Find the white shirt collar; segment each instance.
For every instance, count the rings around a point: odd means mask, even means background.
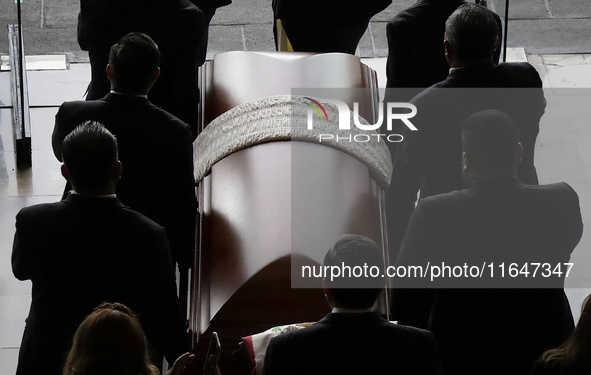
[[[101,198],[117,198],[116,194],[106,194],[108,195],[94,196],[92,197]],[[69,193],[69,194],[80,195],[85,195],[79,193],[74,190],[70,190]]]
[[[350,309],[344,308],[334,307],[331,312],[332,313],[340,313],[357,314],[366,313],[375,311],[373,307],[368,308],[364,309]]]
[[[111,90],[110,93],[120,95],[135,97],[148,98],[147,95],[132,95],[120,93],[113,90]]]

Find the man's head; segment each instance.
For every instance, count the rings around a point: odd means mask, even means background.
[[[470,3],[466,3],[458,7],[450,16],[446,22],[445,27],[445,43],[446,57],[451,67],[462,67],[484,62],[492,61],[494,52],[500,42],[498,39],[498,26],[496,21],[492,14],[489,10],[482,6]]]
[[[468,182],[476,180],[516,176],[517,167],[522,155],[522,147],[519,141],[519,129],[512,119],[502,112],[495,110],[486,110],[472,115],[466,120],[463,126],[462,138],[463,148],[463,178]]]
[[[365,309],[373,306],[379,294],[384,289],[384,265],[382,256],[376,243],[367,237],[348,234],[339,239],[327,253],[324,259],[324,267],[338,267],[340,271],[339,277],[331,277],[337,272],[333,272],[331,268],[324,280],[324,287],[329,304],[333,307],[353,309]]]
[[[116,44],[111,47],[107,69],[107,74],[111,82],[111,88],[120,93],[134,95],[144,95],[148,93],[152,85],[160,73],[159,67],[160,53],[156,44],[148,35],[140,33],[134,32],[121,38]]]
[[[118,179],[121,174],[121,164],[118,159],[117,139],[99,122],[87,121],[74,129],[62,142],[62,159],[64,163],[62,167],[62,175],[69,181],[76,192],[89,195],[105,195],[114,193]]]

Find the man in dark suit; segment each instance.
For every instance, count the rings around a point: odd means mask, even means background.
[[[371,0],[362,2],[355,0],[323,0],[319,1],[309,0],[273,0],[272,5],[274,16],[274,30],[276,45],[277,47],[277,19],[280,19],[294,51],[299,52],[319,52],[323,53],[336,52],[355,54],[359,41],[365,32],[372,17],[383,10],[391,4],[392,0]]]
[[[121,164],[117,158],[117,143],[113,135],[100,124],[94,123],[78,127],[64,140],[62,150],[63,159],[62,174],[72,185],[74,192],[61,202],[31,206],[22,209],[17,216],[12,256],[12,271],[19,280],[31,280],[33,285],[32,301],[19,355],[17,375],[39,374],[58,375],[62,373],[64,361],[78,325],[96,306],[105,301],[124,303],[138,313],[140,321],[155,352],[155,358],[163,354],[169,363],[188,350],[188,337],[176,292],[176,285],[165,230],[144,216],[124,206],[115,195],[115,187],[121,174]]]
[[[312,326],[298,331],[289,332],[272,339],[267,349],[263,371],[268,375],[311,374],[370,374],[374,375],[387,374],[440,374],[439,360],[432,335],[428,331],[393,324],[382,318],[373,308],[379,295],[383,290],[384,262],[375,242],[365,237],[357,235],[347,235],[340,239],[326,255],[324,261],[324,268],[329,267],[330,274],[336,274],[330,267],[342,268],[341,277],[332,277],[325,275],[324,288],[328,303],[334,309],[327,316]],[[346,274],[346,267],[351,267],[349,273],[356,274],[355,267],[364,267],[368,270],[359,279]],[[375,266],[380,272],[371,271]]]
[[[440,351],[445,374],[527,374],[533,363],[544,351],[560,345],[573,328],[573,319],[563,285],[570,255],[581,238],[583,226],[577,193],[564,182],[548,185],[523,185],[516,176],[518,164],[522,154],[518,128],[510,118],[499,111],[489,110],[471,115],[463,126],[463,176],[470,185],[466,189],[421,199],[411,218],[396,267],[435,265],[461,266],[484,268],[484,274],[446,278],[431,286],[437,289],[396,289],[393,294],[393,317],[401,323],[429,329],[434,335]],[[420,278],[403,285],[407,287],[425,286],[424,279]],[[506,289],[458,289],[477,287],[495,288],[502,287]],[[451,286],[456,289],[439,289]]]
[[[423,91],[411,101],[417,107],[417,115],[410,120],[419,131],[402,130],[404,140],[397,145],[392,182],[386,203],[391,259],[395,259],[419,191],[421,198],[467,187],[460,170],[462,153],[461,138],[461,124],[473,113],[487,109],[498,109],[511,116],[521,129],[520,140],[523,146],[523,159],[518,168],[518,176],[523,183],[538,184],[534,161],[534,151],[536,138],[539,131],[539,121],[544,112],[546,103],[544,97],[541,80],[536,70],[529,63],[503,63],[496,66],[493,61],[493,53],[498,43],[497,23],[489,10],[479,5],[463,4],[447,19],[444,45],[448,62],[451,67],[449,76],[443,81]]]
[[[61,142],[76,126],[88,120],[99,121],[117,137],[120,147],[120,159],[123,165],[123,174],[117,189],[118,196],[124,204],[145,215],[165,228],[170,242],[173,259],[181,269],[188,269],[192,263],[191,259],[194,249],[196,205],[191,132],[189,126],[165,111],[154,106],[146,97],[159,72],[158,65],[158,48],[149,37],[143,34],[131,33],[123,38],[111,49],[109,65],[107,69],[113,90],[102,99],[91,101],[64,102],[58,111],[52,141],[55,156],[61,161]]]
[[[196,138],[199,99],[198,68],[203,62],[200,58],[203,40],[202,35],[206,27],[203,12],[188,0],[81,0],[77,31],[78,42],[82,50],[88,51],[91,67],[91,81],[89,85],[86,100],[102,99],[110,90],[110,84],[105,69],[108,63],[110,47],[121,38],[131,32],[142,32],[154,39],[160,48],[162,55],[161,67],[162,73],[150,94],[150,100],[158,106],[173,114],[191,126]]]
[[[445,23],[448,18],[460,5],[466,2],[462,0],[419,0],[414,5],[398,14],[387,24],[388,56],[386,72],[388,88],[406,88],[410,90],[401,91],[396,100],[405,101],[409,100],[421,90],[444,80],[449,72],[449,66],[445,58],[443,39],[444,39]],[[491,11],[497,22],[499,40],[502,40],[502,24],[498,15]],[[493,57],[493,61],[498,65],[501,49],[499,43]],[[417,88],[411,91],[410,88]]]

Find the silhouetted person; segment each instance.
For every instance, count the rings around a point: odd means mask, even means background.
[[[450,68],[445,58],[444,43],[445,22],[448,18],[460,5],[466,3],[462,0],[419,0],[412,6],[396,15],[387,25],[388,49],[387,72],[387,88],[416,88],[416,90],[408,90],[400,91],[396,97],[397,101],[407,101],[424,89],[443,80],[447,77]],[[490,11],[497,22],[498,28],[498,38],[502,41],[502,24],[498,15]],[[493,56],[493,61],[498,64],[501,51],[499,42]]]
[[[158,64],[158,48],[147,35],[132,33],[122,38],[111,50],[109,65],[107,69],[112,89],[102,100],[64,102],[57,113],[52,143],[55,156],[61,161],[61,143],[67,134],[84,121],[91,120],[100,122],[118,138],[120,159],[123,165],[122,177],[117,189],[117,195],[124,204],[145,215],[165,228],[170,242],[173,259],[182,270],[191,267],[194,247],[196,208],[195,185],[193,174],[193,154],[191,133],[187,124],[165,111],[153,105],[146,96],[159,73]]]
[[[391,257],[395,259],[419,191],[422,198],[468,187],[461,174],[462,147],[461,142],[461,124],[473,113],[488,109],[500,110],[511,116],[520,128],[520,141],[523,146],[523,158],[518,167],[517,177],[525,184],[538,184],[534,162],[534,151],[536,138],[539,131],[539,121],[544,112],[546,103],[544,97],[541,80],[536,70],[529,63],[504,63],[497,65],[493,62],[493,54],[499,42],[497,23],[489,10],[477,4],[463,4],[447,19],[444,43],[447,61],[451,67],[450,73],[445,80],[423,91],[411,101],[417,108],[417,115],[409,120],[419,131],[403,127],[402,133],[404,140],[398,144],[394,160],[392,183],[386,199],[386,206],[388,222],[388,235]]]
[[[566,341],[558,347],[546,351],[542,356],[535,364],[530,375],[581,375],[591,373],[591,299],[588,295],[584,300],[580,318],[574,330]]]
[[[109,61],[109,52],[112,45],[130,32],[142,32],[153,38],[159,47],[162,54],[161,67],[162,73],[149,96],[151,101],[190,125],[196,134],[199,97],[198,76],[198,67],[204,62],[200,60],[204,46],[200,45],[208,40],[202,38],[207,26],[205,22],[203,12],[189,0],[80,0],[80,12],[78,18],[77,39],[82,50],[88,51],[91,67],[91,81],[88,87],[86,100],[93,100],[102,98],[109,93],[110,85],[105,69]]]
[[[295,52],[338,52],[354,54],[361,38],[365,32],[372,17],[386,8],[391,4],[392,0],[369,0],[365,1],[349,0],[273,0],[272,5],[274,16],[274,28],[276,47],[278,43],[276,27],[276,20],[280,19],[286,34]]]
[[[473,114],[463,126],[463,176],[470,185],[467,189],[420,199],[411,219],[396,266],[416,266],[437,265],[478,267],[485,271],[481,276],[462,277],[448,276],[437,284],[430,284],[436,289],[405,289],[393,291],[393,318],[403,324],[429,329],[437,341],[445,374],[525,374],[544,351],[561,343],[574,327],[569,303],[562,288],[569,258],[582,235],[582,222],[578,197],[574,190],[565,183],[532,186],[522,184],[516,176],[517,167],[522,154],[518,128],[509,117],[498,111],[489,110]],[[427,279],[417,278],[403,285],[407,287],[420,286]],[[501,287],[505,289],[468,289],[476,287]],[[517,266],[518,275],[508,269],[513,263]],[[559,275],[551,272],[557,267],[563,272]],[[506,268],[502,277],[501,263]],[[538,263],[537,277],[533,275]],[[449,285],[455,289],[442,289]]]
[[[61,148],[64,162],[61,168],[62,174],[72,185],[74,192],[61,202],[31,206],[22,209],[17,216],[12,256],[12,271],[19,280],[31,280],[33,285],[31,306],[19,354],[17,375],[36,374],[61,375],[67,353],[78,325],[102,301],[117,301],[125,304],[137,311],[148,336],[156,360],[162,353],[171,364],[188,349],[188,337],[176,292],[175,279],[165,229],[138,213],[124,206],[116,197],[115,190],[122,168],[117,155],[117,143],[114,136],[100,124],[92,123],[79,126],[66,137]]]
[[[381,254],[375,242],[365,237],[357,235],[345,235],[327,253],[324,259],[324,267],[338,267],[349,266],[355,275],[354,267],[367,267],[366,277],[357,278],[344,274],[348,271],[343,268],[343,276],[332,279],[328,274],[324,280],[324,290],[332,312],[314,325],[304,329],[283,334],[272,339],[268,347],[265,359],[264,369],[265,375],[314,374],[401,374],[439,374],[439,360],[432,335],[428,331],[393,324],[382,318],[373,308],[384,286],[383,275],[384,265]],[[379,277],[371,277],[373,266],[381,272],[372,272]]]

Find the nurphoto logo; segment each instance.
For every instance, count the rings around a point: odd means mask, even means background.
[[[380,134],[378,129],[383,125],[384,119],[384,106],[379,104],[378,119],[375,124],[365,124],[360,121],[359,110],[359,102],[353,102],[353,122],[358,129],[365,131],[378,131],[375,133],[360,133],[353,135],[343,136],[332,134],[319,134],[319,141],[334,139],[338,142],[345,140],[352,142],[369,142],[372,136],[377,138],[378,142],[383,138],[386,142],[401,142],[404,137],[400,134]],[[392,130],[392,124],[395,120],[400,121],[411,131],[419,131],[410,120],[417,114],[417,110],[416,106],[410,103],[396,102],[388,102],[386,105],[386,129],[391,132]],[[313,123],[314,113],[318,114],[321,121],[328,121],[328,116],[325,108],[319,101],[308,97],[302,97],[302,102],[309,106],[307,114],[307,128],[311,130],[314,128]],[[351,130],[351,111],[347,104],[342,101],[335,99],[321,99],[325,103],[334,104],[337,108],[339,119],[339,130]],[[411,111],[405,113],[395,112],[394,109],[399,109],[404,108]]]

